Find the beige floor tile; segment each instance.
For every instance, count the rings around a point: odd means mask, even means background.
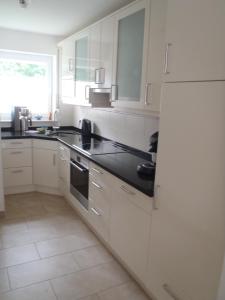
[[[8,291],[9,289],[9,283],[8,279],[7,270],[5,269],[0,269],[0,294],[4,292]],[[0,299],[1,299],[1,295],[0,295]]]
[[[145,300],[150,300],[143,291],[139,288],[137,284],[133,282],[129,282],[124,284],[107,290],[103,292],[99,293],[99,300]]]
[[[23,288],[8,292],[0,295],[0,299],[3,300],[56,300],[56,298],[50,285],[49,282],[44,282],[42,283]]]
[[[76,251],[76,252],[73,253],[73,256],[75,260],[78,264],[80,268],[87,268],[99,265],[100,264],[109,262],[113,260],[113,258],[110,254],[103,246],[99,245],[95,246]]]
[[[90,231],[86,230],[85,231],[77,232],[77,233],[73,235],[69,235],[65,237],[59,238],[54,239],[37,243],[37,248],[42,258],[61,254],[65,253],[70,252],[88,247],[96,245],[99,243],[98,241]]]
[[[0,268],[12,266],[23,263],[33,261],[39,259],[39,256],[37,251],[34,245],[32,243],[31,245],[27,245],[23,246],[0,250]]]
[[[13,232],[22,232],[27,230],[27,225],[26,220],[22,218],[17,218],[19,219],[5,220],[5,219],[0,221],[0,234],[8,233]]]
[[[1,236],[2,244],[3,248],[7,248],[19,246],[23,245],[30,244],[33,242],[31,234],[27,231],[20,232],[20,231],[18,232],[10,232],[6,233]]]
[[[44,228],[45,227],[33,229],[29,230],[29,232],[32,238],[33,242],[39,242],[48,240],[58,238],[58,236],[55,231],[53,226],[47,226]]]
[[[23,287],[31,284],[36,283],[54,278],[65,275],[75,272],[79,270],[78,264],[74,260],[72,254],[68,254],[62,255],[46,259],[36,261],[12,267],[8,269],[9,276],[12,288],[14,289],[19,287]]]
[[[110,262],[112,263],[104,264],[99,266],[84,270],[76,272],[76,273],[52,280],[53,287],[57,297],[60,300],[74,300],[95,294],[98,292],[117,285],[127,282],[129,279],[129,277],[125,271],[115,262]]]

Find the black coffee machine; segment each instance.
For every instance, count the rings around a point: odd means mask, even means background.
[[[155,132],[150,138],[150,148],[148,152],[151,153],[150,161],[147,163],[140,163],[137,167],[137,171],[140,175],[148,177],[153,179],[155,177],[156,161],[156,157],[158,146],[158,132]]]

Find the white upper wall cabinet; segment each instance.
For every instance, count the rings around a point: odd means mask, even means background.
[[[74,58],[74,42],[73,37],[71,37],[67,39],[60,45],[59,50],[59,56],[60,54],[59,61],[60,59],[59,66],[59,71],[61,80],[59,80],[59,90],[60,90],[59,94],[60,100],[61,100],[66,103],[73,103],[75,95],[74,74],[75,61]]]
[[[81,105],[90,105],[89,100],[89,96],[90,88],[111,88],[112,93],[111,98],[115,107],[123,109],[132,109],[147,110],[154,113],[159,113],[161,87],[164,57],[165,33],[165,23],[167,0],[142,0],[136,1],[74,35],[60,43],[61,55],[60,90],[61,98],[66,102]]]
[[[114,50],[114,60],[113,64],[114,68],[113,77],[112,96],[112,100],[115,101],[115,106],[120,106],[130,108],[140,108],[140,103],[144,104],[144,95],[145,89],[144,87],[146,79],[146,67],[148,43],[149,7],[149,1],[143,0],[120,10],[116,15]]]
[[[89,46],[90,40],[90,31],[91,30],[87,29],[77,34],[76,34],[74,39],[75,47],[75,66],[74,70],[75,90],[75,104],[88,104],[89,100],[90,78],[90,71],[89,73],[90,65],[90,50]]]
[[[157,113],[161,112],[160,111],[161,85],[163,78],[164,54],[165,44],[166,18],[167,0],[151,0],[150,19],[149,39],[148,54],[148,62],[147,79],[145,87],[145,107],[151,111]]]
[[[164,73],[164,82],[189,81],[194,81],[225,80],[225,39],[223,38],[225,25],[225,0],[168,0],[168,5],[166,31],[166,42],[165,51],[166,55]]]

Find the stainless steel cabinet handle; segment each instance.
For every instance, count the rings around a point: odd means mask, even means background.
[[[158,184],[156,184],[154,190],[153,205],[153,209],[155,210],[159,209],[159,195],[160,185]]]
[[[150,93],[152,92],[150,91],[149,91],[152,85],[151,83],[147,83],[145,87],[145,105],[149,105],[153,102],[152,101],[148,101],[149,92]],[[150,97],[151,99],[151,94]]]
[[[16,170],[11,172],[14,174],[23,173],[23,170]]]
[[[164,290],[175,300],[181,300],[181,298],[180,298],[173,292],[171,288],[168,284],[164,284],[163,287]]]
[[[91,208],[91,210],[95,215],[100,216],[102,215],[94,208]]]
[[[93,181],[91,181],[92,185],[94,185],[97,189],[102,190],[104,189],[99,185]]]
[[[89,86],[91,85],[86,85],[85,88],[85,99],[88,100],[89,100],[89,91],[91,87]],[[88,91],[88,92],[87,93],[87,91]]]
[[[16,152],[12,152],[9,154],[13,155],[22,154],[24,152],[20,151],[14,151]]]
[[[111,88],[111,102],[114,102],[118,100],[118,85],[112,85]]]
[[[165,65],[164,72],[165,74],[169,74],[170,73],[168,69],[169,59],[169,49],[171,45],[172,47],[172,43],[167,43],[166,47],[165,56]]]
[[[98,68],[100,69],[96,69],[95,72],[95,84],[104,84],[105,80],[105,69],[103,68]]]
[[[91,168],[92,170],[99,174],[103,174],[103,172],[95,168]]]
[[[132,196],[137,195],[132,191],[128,190],[125,186],[122,185],[120,188],[125,192],[129,194],[130,195],[134,195]]]

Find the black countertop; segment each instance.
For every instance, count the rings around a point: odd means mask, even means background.
[[[78,143],[78,136],[73,134],[63,134],[63,133],[58,136],[50,136],[42,134],[32,132],[26,133],[15,132],[11,131],[2,131],[1,135],[3,140],[6,139],[25,139],[23,138],[41,139],[57,141],[57,140],[66,145],[73,150],[79,153],[106,170],[150,197],[154,197],[154,180],[139,175],[136,170],[139,163],[148,162],[150,161],[150,156],[149,154],[112,141],[101,140],[101,138],[92,137],[90,142],[93,149],[93,145],[97,145],[97,148],[94,147],[94,151],[91,155],[86,152],[74,146],[78,145],[80,148],[80,140],[82,140],[81,134]],[[80,132],[68,130],[67,133],[78,133]],[[113,147],[113,152],[109,146],[110,142]]]

